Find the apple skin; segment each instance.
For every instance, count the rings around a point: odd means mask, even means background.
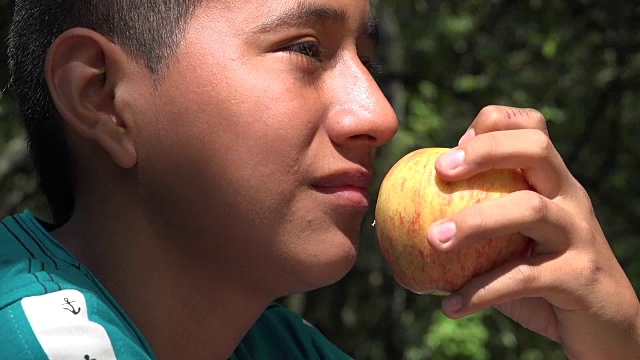
[[[427,240],[427,230],[432,223],[445,219],[465,208],[482,201],[493,199],[515,191],[532,189],[520,170],[508,169],[493,169],[463,181],[446,183],[436,175],[435,164],[438,155],[450,149],[442,148],[425,148],[413,152],[400,159],[388,173],[382,182],[375,211],[375,225],[380,249],[397,282],[404,287],[416,293],[425,294],[446,295],[459,289],[472,278],[487,272],[510,260],[526,256],[531,246],[531,240],[519,233],[485,239],[452,251],[438,252],[432,249]]]

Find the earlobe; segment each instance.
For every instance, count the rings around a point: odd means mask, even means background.
[[[118,125],[118,121],[114,116],[111,123],[102,121],[99,122],[94,132],[96,141],[103,149],[109,153],[113,161],[119,166],[126,169],[134,167],[137,162],[137,156],[135,148],[126,129]]]
[[[126,119],[119,114],[115,105],[115,89],[120,80],[128,59],[121,49],[99,34],[87,29],[76,28],[67,31],[55,40],[49,50],[45,65],[45,78],[52,98],[66,130],[74,135],[94,142],[110,156],[117,165],[123,168],[131,168],[138,162],[132,135],[132,124],[128,124]]]

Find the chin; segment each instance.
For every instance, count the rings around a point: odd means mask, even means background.
[[[302,259],[298,257],[296,269],[291,272],[293,276],[292,282],[296,285],[292,293],[297,293],[309,291],[328,286],[338,281],[348,274],[355,264],[358,254],[357,237],[347,237],[343,235],[331,241],[324,240],[324,246],[319,249],[310,249]],[[316,239],[319,242],[323,240]]]

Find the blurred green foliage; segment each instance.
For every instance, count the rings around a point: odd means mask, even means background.
[[[640,6],[629,1],[551,0],[507,1],[375,0],[371,2],[383,30],[378,61],[386,68],[376,77],[399,115],[400,129],[394,140],[378,152],[378,184],[386,172],[400,157],[414,149],[431,146],[454,146],[478,112],[486,105],[497,104],[537,108],[545,114],[552,139],[573,174],[588,190],[600,221],[613,249],[637,290],[640,284],[640,220],[640,129]],[[440,297],[414,295],[397,285],[377,250],[372,212],[363,223],[360,259],[352,272],[333,286],[283,299],[284,303],[302,314],[342,348],[358,359],[565,359],[559,346],[519,326],[495,311],[489,310],[459,321],[447,320],[439,310]],[[35,186],[35,177],[27,156],[14,98],[7,89],[6,41],[1,41],[0,47],[0,103],[0,216],[30,208],[46,219],[48,212]],[[12,1],[0,0],[0,37],[6,39],[12,8]]]
[[[396,109],[401,125],[398,135],[380,153],[378,164],[378,181],[403,154],[427,146],[453,147],[483,106],[495,104],[537,108],[543,112],[547,120],[551,138],[573,174],[588,190],[602,226],[619,260],[636,288],[640,285],[640,265],[636,260],[640,254],[640,183],[634,180],[640,173],[640,125],[640,6],[624,1],[600,2],[596,1],[540,0],[513,2],[502,0],[481,1],[407,0],[402,1],[379,0],[372,2],[384,32],[378,58],[387,70],[378,75],[379,83]],[[495,311],[489,310],[469,319],[454,321],[446,319],[439,310],[440,298],[416,295],[399,288],[378,254],[372,213],[364,223],[360,259],[355,269],[342,281],[331,287],[306,294],[302,313],[357,359],[565,359],[560,346],[521,327]]]

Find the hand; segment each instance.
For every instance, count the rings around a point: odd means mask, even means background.
[[[452,240],[443,245],[435,238],[434,225],[428,231],[429,242],[438,251],[449,251],[488,237],[507,233],[520,232],[535,240],[530,257],[510,262],[472,280],[460,290],[443,301],[442,310],[450,318],[460,318],[492,306],[527,328],[561,343],[568,357],[578,359],[640,359],[640,304],[633,288],[612,252],[596,218],[588,194],[570,173],[549,138],[543,116],[536,110],[490,106],[481,111],[456,149],[465,152],[461,165],[443,153],[436,163],[437,172],[444,180],[461,180],[492,168],[521,168],[534,190],[518,192],[472,206],[450,217],[456,225],[456,232]]]

